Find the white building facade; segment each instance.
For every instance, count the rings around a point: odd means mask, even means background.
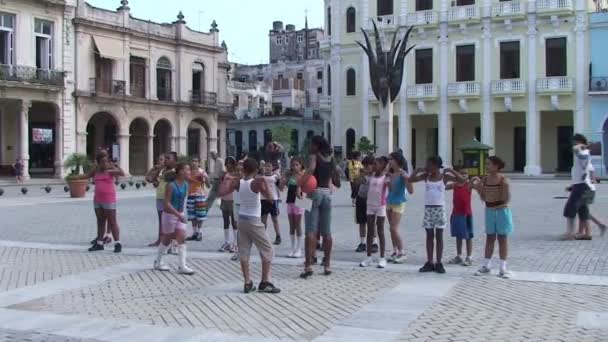
[[[388,44],[396,30],[403,35],[408,26],[415,26],[408,43],[416,46],[406,59],[402,89],[394,107],[394,136],[393,149],[402,149],[407,158],[417,167],[423,166],[426,157],[440,155],[446,165],[459,164],[462,158],[459,147],[474,138],[495,148],[492,152],[506,160],[507,171],[533,175],[569,171],[572,161],[570,136],[575,132],[586,132],[590,121],[586,101],[588,85],[588,0],[540,0],[532,1],[464,0],[325,0],[327,39],[321,42],[321,50],[329,64],[325,70],[327,86],[320,101],[322,109],[332,112],[333,145],[346,152],[352,150],[360,137],[365,136],[374,141],[385,133],[378,131],[379,106],[371,91],[367,56],[355,42],[364,40],[359,27],[371,32],[374,19]]]

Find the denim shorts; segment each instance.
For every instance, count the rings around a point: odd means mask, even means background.
[[[94,209],[114,210],[116,210],[116,203],[106,203],[94,202]]]
[[[312,206],[310,210],[306,210],[305,215],[305,232],[308,233],[319,232],[323,236],[331,236],[331,223],[332,201],[330,189],[319,188],[309,195],[312,201]]]
[[[486,233],[489,235],[495,235],[508,236],[513,232],[514,228],[511,210],[509,207],[502,207],[500,208],[485,208],[485,217]]]

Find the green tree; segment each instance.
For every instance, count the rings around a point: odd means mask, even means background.
[[[282,145],[288,145],[291,143],[291,139],[292,129],[289,125],[283,123],[281,124],[276,126],[271,129],[272,135],[273,140],[277,142]]]
[[[367,137],[363,136],[357,144],[357,150],[361,152],[364,155],[366,155],[374,153],[377,148]]]

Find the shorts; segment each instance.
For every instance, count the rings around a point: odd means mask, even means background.
[[[514,229],[511,210],[507,207],[503,207],[499,208],[485,208],[485,216],[486,234],[491,235],[496,235],[507,236],[511,234]]]
[[[234,201],[232,200],[226,200],[222,199],[221,202],[220,206],[220,210],[223,212],[228,212],[228,214],[232,214],[234,211]]]
[[[589,205],[593,203],[594,198],[595,194],[587,184],[583,183],[574,184],[571,191],[563,212],[563,216],[570,219],[574,219],[578,215],[579,219],[585,221],[590,219]]]
[[[331,236],[331,225],[332,203],[331,192],[329,189],[317,188],[314,192],[309,195],[312,200],[311,210],[305,210],[305,231],[307,234],[319,232],[321,236]]]
[[[274,253],[272,245],[269,239],[264,225],[259,218],[254,218],[243,216],[238,218],[239,226],[239,230],[237,236],[240,260],[245,262],[249,261],[252,246],[255,245],[260,254],[262,261],[268,261],[272,260]]]
[[[263,216],[270,215],[273,217],[277,217],[279,214],[278,201],[272,200],[261,200],[261,215]]]
[[[172,214],[167,213],[163,212],[161,219],[161,230],[162,234],[172,234],[179,230],[183,231],[185,232],[187,228],[186,224],[180,221],[178,217]]]
[[[367,213],[366,211],[367,216],[384,217],[386,217],[386,206],[373,206],[367,205]]]
[[[355,219],[357,224],[366,224],[367,222],[367,200],[368,199],[357,196],[355,206]]]
[[[304,215],[305,210],[304,209],[299,207],[294,203],[287,203],[287,214],[290,215],[296,216],[300,216]]]
[[[164,199],[156,199],[156,207],[157,211],[162,212],[164,211]]]
[[[187,201],[187,212],[189,221],[205,221],[207,216],[206,199],[203,195],[196,195],[194,196],[188,196]]]
[[[445,208],[442,206],[430,207],[432,206],[426,206],[425,208],[423,222],[423,228],[428,229],[445,229],[447,226],[447,220],[445,212]]]
[[[452,215],[450,220],[451,226],[451,236],[460,239],[468,240],[474,238],[473,217],[470,215]]]
[[[116,210],[117,205],[116,205],[115,201],[114,203],[106,203],[94,202],[94,209],[112,210]]]
[[[405,203],[400,203],[402,204],[388,204],[387,206],[387,210],[395,213],[402,214],[405,212]]]

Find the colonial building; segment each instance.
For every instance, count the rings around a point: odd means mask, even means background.
[[[225,45],[219,43],[217,24],[213,23],[209,32],[196,32],[187,27],[184,16],[180,11],[176,21],[167,25],[134,18],[131,14],[128,1],[124,0],[116,11],[109,11],[91,6],[79,0],[74,21],[75,39],[75,103],[76,151],[92,156],[99,147],[109,148],[114,158],[119,160],[122,168],[132,174],[142,174],[153,165],[154,159],[163,152],[176,151],[181,155],[196,156],[206,159],[209,151],[215,150],[224,156],[226,143],[226,124],[231,115],[231,104],[226,85],[229,67]]]
[[[75,118],[72,98],[74,74],[74,62],[73,51],[75,47],[72,24],[72,20],[76,6],[76,0],[8,0],[0,2],[0,174],[10,174],[12,166],[19,157],[25,164],[25,178],[31,174],[62,175],[62,161],[67,154],[74,150],[74,130]]]
[[[325,0],[327,38],[321,42],[322,53],[328,62],[322,107],[331,109],[335,145],[351,151],[360,137],[366,136],[373,140],[385,133],[376,129],[380,109],[371,90],[367,57],[355,42],[363,39],[359,26],[370,33],[374,19],[386,40],[396,31],[404,33],[407,27],[414,26],[409,44],[417,45],[407,58],[402,89],[394,108],[394,148],[401,148],[412,163],[420,168],[428,156],[440,154],[446,165],[461,162],[460,146],[474,137],[495,148],[492,152],[506,159],[507,171],[523,172],[532,175],[569,171],[572,161],[570,138],[573,132],[587,132],[590,123],[587,104],[589,58],[588,53],[588,0],[546,0],[524,1],[472,0]]]
[[[283,22],[279,21],[274,21],[272,30],[269,33],[270,63],[275,63],[281,61],[287,61],[298,62],[306,60],[313,60],[319,58],[319,49],[318,44],[319,40],[323,38],[323,30],[319,28],[308,29],[307,20],[304,28],[297,31],[295,25],[289,24],[283,27]]]
[[[596,12],[590,14],[589,28],[590,34],[590,51],[591,63],[590,70],[591,76],[589,86],[590,109],[591,113],[590,137],[595,143],[592,149],[596,169],[601,175],[606,175],[606,165],[608,165],[608,153],[605,152],[608,147],[608,45],[605,43],[608,42],[608,4],[604,8],[600,7]]]

